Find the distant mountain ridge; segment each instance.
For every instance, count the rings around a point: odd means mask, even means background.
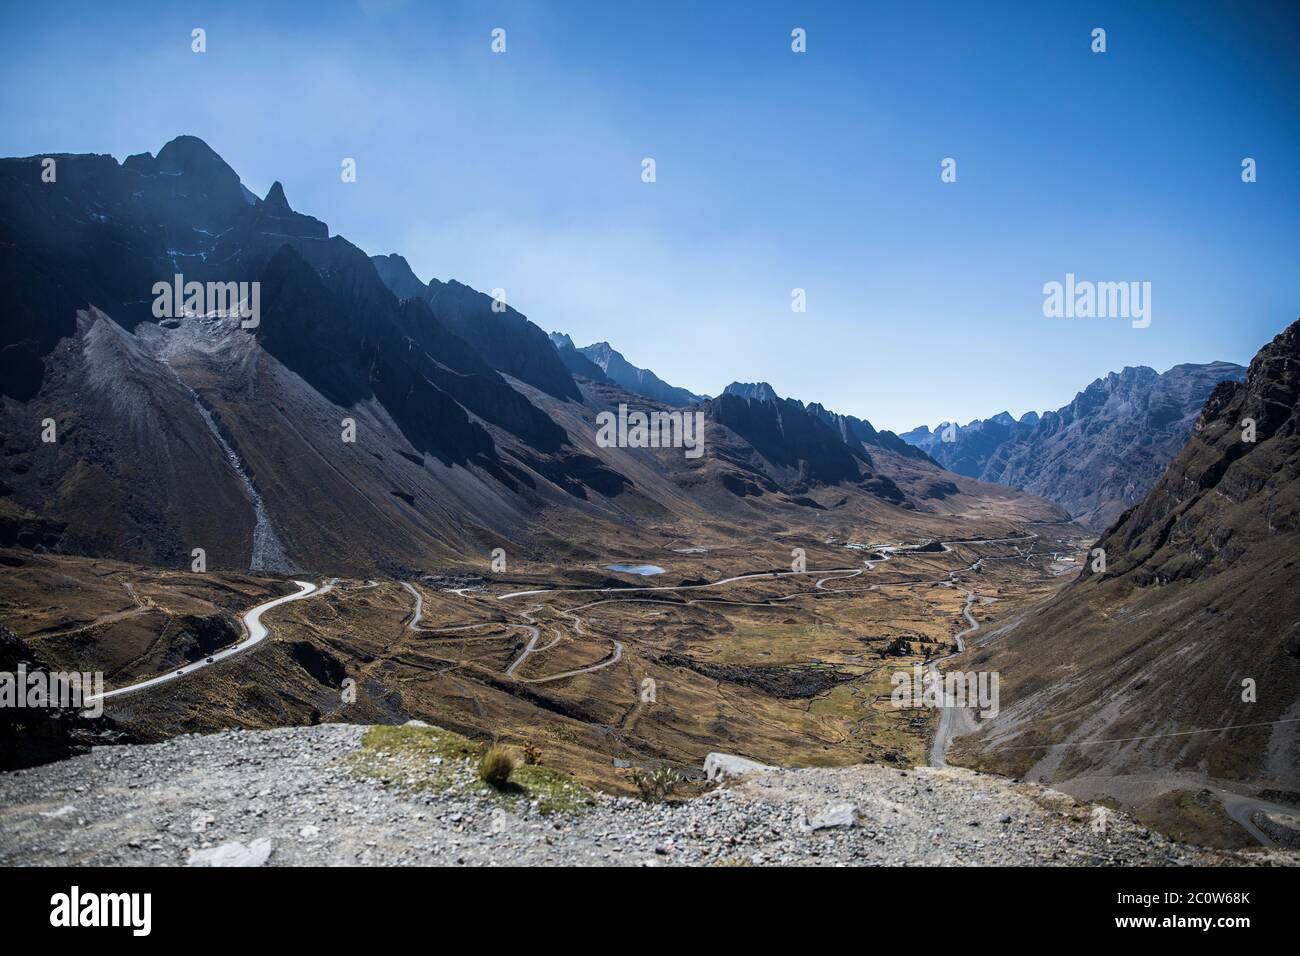
[[[1034,412],[1026,412],[1019,421],[1004,411],[988,419],[972,421],[964,426],[946,421],[939,423],[932,431],[925,425],[899,435],[901,439],[925,451],[936,461],[949,470],[969,477],[980,478],[988,461],[1005,442],[1027,434],[1038,424],[1039,416]]]
[[[1015,422],[1006,412],[962,427],[943,422],[931,432],[925,425],[901,436],[956,474],[1027,490],[1063,505],[1076,520],[1097,532],[1105,529],[1123,510],[1139,500],[1186,441],[1197,415],[1219,382],[1244,379],[1246,369],[1230,362],[1178,365],[1161,374],[1146,366],[1128,367],[1095,380],[1068,405],[1038,416],[1031,412]]]
[[[751,383],[732,382],[725,387],[723,394],[735,396],[741,398],[767,402],[776,402],[780,400],[772,387],[767,382]]]
[[[756,402],[775,404],[790,402],[827,426],[837,433],[841,441],[856,452],[866,450],[864,446],[886,449],[904,457],[930,462],[929,456],[901,439],[897,434],[887,430],[877,430],[866,420],[830,411],[818,403],[804,404],[797,400],[780,398],[773,387],[767,382],[749,383],[733,382],[725,387],[723,394]]]
[[[607,377],[629,391],[670,405],[681,406],[693,405],[708,400],[708,396],[695,394],[686,389],[673,386],[659,378],[653,371],[635,366],[626,360],[622,354],[612,348],[608,342],[601,342],[576,349],[579,353],[600,369]]]
[[[597,382],[605,382],[610,380],[603,370],[577,349],[572,340],[566,333],[550,332],[550,338],[562,361],[574,376],[582,376]]]

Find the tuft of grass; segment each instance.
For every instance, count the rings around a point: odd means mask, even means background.
[[[541,749],[534,743],[530,741],[523,744],[523,759],[525,764],[531,766],[541,764]]]
[[[495,743],[486,749],[480,759],[477,772],[479,780],[497,790],[505,789],[516,766],[515,757],[503,746]]]

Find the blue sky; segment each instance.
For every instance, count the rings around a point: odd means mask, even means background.
[[[1300,313],[1300,10],[1296,4],[820,3],[422,3],[385,0],[283,4],[6,4],[0,23],[0,154],[153,152],[181,132],[205,138],[260,196],[278,178],[292,203],[371,253],[402,252],[420,275],[507,289],[509,301],[545,329],[568,331],[580,345],[603,339],[673,383],[712,394],[732,379],[770,381],[777,391],[895,428],[1060,406],[1095,377],[1123,366],[1247,359]],[[1151,281],[1152,325],[1138,330],[1122,319],[1044,319],[1042,285],[1070,273],[1096,281]],[[790,52],[791,28],[807,29],[808,53]],[[191,53],[190,30],[207,29],[208,53]],[[357,159],[358,182],[340,182],[341,158]],[[1090,52],[1092,28],[1107,29],[1107,53]],[[957,183],[939,182],[944,157],[957,159]],[[792,288],[807,289],[807,313],[790,311]],[[506,29],[506,54],[489,51],[492,28]],[[1241,183],[1240,162],[1257,160],[1258,183]],[[656,159],[657,183],[641,182],[642,158]]]

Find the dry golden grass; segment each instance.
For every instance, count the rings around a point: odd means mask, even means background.
[[[499,790],[506,787],[515,768],[516,762],[514,757],[507,748],[499,744],[492,744],[484,752],[479,762],[477,773],[479,780]]]

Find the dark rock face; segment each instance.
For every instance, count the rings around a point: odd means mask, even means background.
[[[858,460],[836,432],[794,400],[762,401],[725,393],[705,405],[709,419],[726,426],[743,438],[768,461],[781,468],[796,472],[799,481],[828,484],[844,481],[856,481],[863,473]]]
[[[133,742],[129,736],[122,733],[108,717],[90,718],[76,710],[47,707],[0,707],[0,772],[42,764],[88,751],[92,746]],[[0,673],[16,674],[21,664],[27,674],[51,670],[46,663],[34,655],[25,642],[5,626],[0,625]]]
[[[825,484],[852,481],[868,492],[893,504],[907,505],[907,497],[894,481],[878,472],[869,448],[879,448],[933,465],[928,456],[887,431],[879,432],[864,420],[833,413],[816,403],[806,406],[798,400],[780,398],[768,383],[733,383],[705,406],[708,416],[738,434],[773,465],[797,472],[799,483]],[[737,494],[754,493],[743,488],[732,489]]]
[[[943,422],[932,431],[923,426],[903,436],[951,471],[988,482],[1020,488],[1062,505],[1077,521],[1100,532],[1126,508],[1137,502],[1187,440],[1194,419],[1219,382],[1242,379],[1246,371],[1233,363],[1218,362],[1201,365],[1181,364],[1160,375],[1148,367],[1129,367],[1093,382],[1066,407],[1038,415],[1029,412],[1018,421],[1005,413],[961,427]]]
[[[423,298],[428,289],[420,282],[411,269],[406,259],[398,254],[394,253],[386,256],[382,255],[371,256],[371,261],[382,281],[399,299]]]
[[[7,508],[0,511],[0,547],[8,548],[16,546],[20,548],[54,550],[62,539],[66,525],[18,508]],[[6,447],[6,443],[0,439],[0,451]],[[0,494],[10,494],[12,490],[4,490]]]
[[[876,430],[869,421],[863,420],[850,415],[842,415],[828,410],[818,403],[808,404],[808,411],[838,431],[846,444],[855,449],[870,446],[886,449],[902,456],[922,461],[931,461],[930,457],[922,450],[907,443],[893,432]]]
[[[307,641],[295,641],[290,648],[290,653],[293,659],[319,683],[332,688],[340,688],[346,675],[346,668],[343,662],[327,651],[322,650]]]
[[[435,279],[426,284],[421,283],[403,257],[397,254],[370,258],[380,279],[400,299],[423,299],[439,323],[473,347],[490,366],[557,398],[581,400],[581,392],[545,332],[508,304],[502,311],[493,310],[493,298],[453,279],[445,283]]]
[[[883,475],[873,475],[860,482],[860,487],[879,498],[901,506],[908,506],[907,497],[900,487],[891,479]]]
[[[606,342],[601,342],[576,350],[584,357],[603,372],[606,377],[631,392],[669,405],[680,406],[692,405],[707,400],[707,396],[697,395],[683,388],[673,386],[662,380],[652,371],[632,365]]]
[[[887,449],[900,455],[922,461],[931,461],[927,455],[889,431],[877,431],[868,421],[830,411],[818,403],[811,403],[806,406],[807,413],[824,423],[839,435],[842,442],[848,446],[854,454],[869,465],[871,460],[864,446],[872,446]],[[770,384],[765,382],[751,383],[734,382],[725,387],[723,394],[753,401],[778,404],[782,401]]]
[[[369,260],[347,241],[337,238],[315,253],[325,268],[312,268],[295,247],[283,246],[261,275],[264,319],[257,333],[264,347],[334,403],[346,407],[373,396],[379,398],[414,446],[449,464],[479,463],[490,467],[495,443],[486,431],[468,418],[465,408],[511,432],[534,447],[547,452],[557,450],[566,438],[561,428],[513,388],[470,346],[439,323],[422,298],[399,301],[381,282]]]
[[[631,485],[627,478],[606,466],[597,459],[585,454],[567,451],[564,455],[551,460],[529,459],[525,461],[530,468],[547,478],[576,498],[586,499],[586,488],[591,488],[608,497],[615,497]]]
[[[560,360],[546,333],[511,307],[500,313],[492,310],[493,298],[454,280],[443,283],[430,280],[428,301],[435,314],[447,327],[470,343],[494,367],[558,398],[581,400],[581,393],[568,370]]]
[[[242,636],[240,628],[229,615],[218,613],[210,615],[185,615],[177,621],[178,633],[176,639],[169,644],[169,653],[164,662],[170,667],[199,660],[218,650],[238,643]]]
[[[759,483],[732,472],[726,472],[721,477],[721,481],[724,488],[737,497],[759,496],[763,495],[764,487]],[[770,490],[776,490],[774,485]]]
[[[25,401],[36,394],[43,379],[42,361],[59,339],[74,334],[76,312],[93,302],[128,329],[151,317],[149,291],[153,282],[202,261],[196,254],[207,238],[234,227],[249,210],[237,175],[212,151],[196,137],[181,136],[167,145],[156,157],[134,156],[121,166],[106,155],[55,155],[57,185],[41,182],[41,157],[0,160],[0,282],[6,293],[6,319],[0,327],[0,393]]]
[[[423,297],[401,299],[389,290],[370,258],[339,236],[327,243],[281,248],[263,276],[263,306],[269,317],[258,330],[264,347],[334,402],[346,406],[374,395],[382,401],[413,445],[447,463],[463,464],[472,460],[491,468],[494,443],[486,431],[471,421],[460,406],[514,434],[533,447],[546,452],[556,451],[566,439],[563,430],[501,377],[486,358],[437,319]],[[385,267],[392,275],[394,257],[385,258]]]
[[[957,494],[959,490],[955,484],[945,481],[940,481],[936,482],[932,482],[925,491],[923,496],[927,498],[936,498],[942,500],[951,495]]]

